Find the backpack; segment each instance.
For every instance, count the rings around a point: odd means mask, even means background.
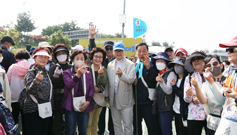
[[[7,135],[16,135],[17,133],[17,124],[16,126],[11,112],[9,108],[4,105],[4,104],[0,102],[0,122],[2,125]]]

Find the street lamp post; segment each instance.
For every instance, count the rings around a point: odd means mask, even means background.
[[[123,23],[122,26],[122,38],[124,38],[124,31],[125,23]],[[125,6],[126,0],[124,0],[124,3],[123,14],[125,14]]]

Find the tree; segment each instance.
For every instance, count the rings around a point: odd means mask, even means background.
[[[161,46],[160,42],[158,41],[152,41],[152,46]]]
[[[170,46],[169,45],[169,43],[167,42],[163,42],[163,46],[166,47]]]
[[[62,26],[62,31],[70,31],[79,30],[83,30],[83,29],[77,26],[77,22],[74,20],[70,21],[72,22],[66,22],[60,26]]]
[[[48,26],[47,28],[43,29],[42,30],[41,34],[44,36],[48,36],[48,37],[54,33],[55,33],[60,30],[62,30],[62,27],[57,25],[52,25],[54,26]]]
[[[10,28],[12,29],[4,30],[5,31],[0,33],[0,37],[1,39],[4,35],[8,35],[12,37],[16,45],[20,45],[18,44],[22,41],[19,40],[19,33],[16,29]]]
[[[69,47],[71,46],[71,39],[68,38],[68,35],[64,36],[63,35],[61,30],[57,31],[57,32],[52,34],[48,40],[49,44],[52,45],[60,44],[64,44]]]
[[[34,27],[35,22],[34,21],[31,17],[29,10],[28,12],[25,12],[19,15],[19,18],[17,20],[17,24],[15,25],[15,29],[19,31],[20,33],[23,32],[30,32],[36,29],[35,25]]]

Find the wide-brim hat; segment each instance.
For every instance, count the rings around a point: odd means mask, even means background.
[[[178,64],[184,66],[186,59],[185,57],[181,57],[179,58],[178,58],[174,61],[169,63],[168,66],[168,68],[170,68],[174,67],[174,64]]]
[[[235,47],[237,47],[237,36],[235,36],[230,42],[226,43],[221,43],[218,45],[222,48]]]
[[[168,62],[172,62],[169,60],[169,57],[167,53],[165,52],[159,52],[156,56],[152,57],[152,64],[155,65],[157,59],[162,59]]]
[[[184,66],[186,70],[190,73],[195,71],[195,69],[193,67],[191,62],[192,58],[197,57],[203,57],[203,59],[206,57],[205,54],[204,54],[201,52],[195,52],[191,54],[192,55],[188,57],[185,62]]]

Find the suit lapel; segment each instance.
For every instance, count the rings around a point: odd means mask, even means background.
[[[127,65],[126,58],[124,58],[122,64],[121,63],[121,68],[119,68],[123,71],[125,71]],[[117,83],[117,89],[120,81],[119,77]]]
[[[115,76],[115,70],[116,72],[115,68],[116,64],[115,66],[115,60],[111,62],[114,62],[110,64],[112,65],[111,68],[111,72],[110,73],[112,77],[112,84],[113,84],[111,88],[114,92],[114,88]]]

